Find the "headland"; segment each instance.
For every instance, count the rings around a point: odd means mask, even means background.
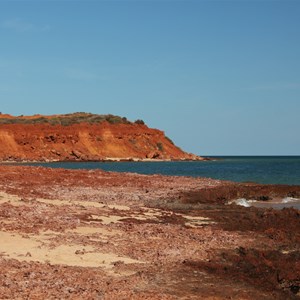
[[[112,115],[99,115],[88,113],[74,113],[70,114],[45,116],[40,115],[15,117],[7,114],[0,114],[0,161],[13,162],[26,162],[31,161],[42,162],[65,161],[137,161],[178,160],[204,160],[206,159],[190,153],[186,153],[173,143],[161,130],[149,128],[142,120],[137,120],[133,122],[128,121],[125,117],[121,117]]]

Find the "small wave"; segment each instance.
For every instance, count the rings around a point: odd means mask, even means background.
[[[241,199],[237,199],[231,202],[232,203],[236,203],[234,204],[242,206],[246,207],[250,207],[251,206],[249,202],[248,203],[247,199],[243,198],[239,198]]]
[[[273,200],[271,201],[257,201],[257,200],[241,198],[233,200],[228,202],[228,204],[234,204],[245,207],[249,207],[253,206],[259,208],[271,208],[275,209],[292,208],[299,209],[300,211],[300,198],[286,197],[287,198]]]
[[[282,202],[283,203],[299,202],[300,202],[300,199],[291,197],[287,197],[283,199]]]

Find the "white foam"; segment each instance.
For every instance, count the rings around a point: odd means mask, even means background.
[[[282,202],[283,203],[299,202],[300,202],[300,199],[291,197],[287,197],[283,199]]]
[[[234,203],[238,205],[246,207],[250,207],[251,206],[247,200],[248,199],[242,198],[238,199],[237,199],[231,202],[232,203]]]

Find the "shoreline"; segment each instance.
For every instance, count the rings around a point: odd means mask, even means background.
[[[173,162],[188,161],[192,162],[201,161],[210,161],[214,160],[208,157],[199,157],[192,159],[192,158],[170,159],[163,159],[141,158],[137,158],[129,157],[127,158],[111,157],[101,159],[97,160],[58,160],[54,159],[36,160],[0,160],[0,164],[10,164],[21,163],[19,164],[26,163],[60,163],[69,162],[73,163],[80,162],[78,163],[93,162],[145,162]]]
[[[300,160],[298,157],[295,162],[291,160],[277,161],[272,162],[272,170],[269,166],[269,159],[259,162],[249,159],[245,161],[226,159],[222,162],[213,160],[207,162],[203,161],[177,160],[172,160],[146,159],[142,160],[138,159],[133,160],[129,159],[124,160],[120,158],[107,158],[106,160],[98,161],[92,160],[88,161],[70,160],[61,161],[53,160],[47,162],[41,161],[24,160],[20,162],[16,161],[1,161],[0,165],[22,165],[41,166],[53,168],[80,169],[100,169],[124,173],[131,172],[141,174],[160,174],[178,176],[203,177],[242,183],[274,184],[289,185],[300,185],[299,177],[300,175],[298,168],[300,165]],[[262,174],[261,170],[266,167],[268,172]],[[280,168],[276,167],[280,162]]]
[[[300,186],[259,185],[200,178],[108,172],[101,170],[73,170],[26,166],[0,165],[0,254],[0,293],[5,298],[88,298],[117,299],[178,299],[182,298],[201,299],[299,299],[300,273],[300,235],[299,210],[289,208],[280,211],[253,207],[247,208],[233,204],[227,205],[228,200],[240,197],[262,199],[287,195],[300,196]]]

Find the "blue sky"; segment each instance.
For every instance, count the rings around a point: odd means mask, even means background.
[[[300,1],[204,1],[188,0],[124,1],[70,0],[10,1],[0,0],[0,111],[14,115],[51,114],[81,111],[103,114],[108,113],[124,116],[131,120],[142,119],[151,127],[162,129],[178,145],[186,151],[206,155],[300,155]]]

